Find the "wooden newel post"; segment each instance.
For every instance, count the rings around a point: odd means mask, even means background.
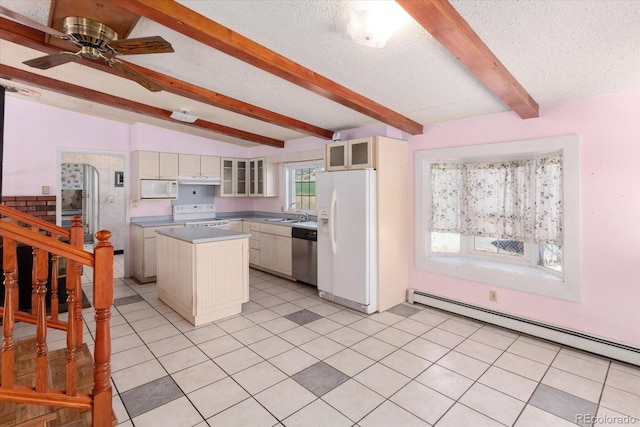
[[[82,270],[82,264],[68,260],[67,267],[67,281],[66,285],[68,290],[74,289],[74,301],[73,308],[68,305],[68,317],[73,316],[75,329],[74,333],[76,346],[82,345],[83,339],[82,304],[82,286],[81,282]],[[72,216],[72,225],[70,229],[70,244],[79,249],[84,249],[84,229],[81,216]]]
[[[3,239],[3,262],[5,295],[4,304],[3,327],[2,362],[2,368],[0,377],[0,381],[2,388],[10,389],[13,388],[14,382],[15,347],[13,332],[15,319],[14,317],[15,311],[15,307],[18,303],[14,290],[17,286],[16,270],[17,266],[16,241],[8,238]]]
[[[101,230],[96,233],[97,243],[94,249],[94,267],[93,276],[94,289],[93,302],[95,309],[96,334],[94,356],[94,384],[93,395],[94,401],[92,417],[93,426],[112,426],[112,393],[110,379],[111,368],[110,363],[111,348],[110,331],[110,309],[113,303],[113,262],[114,250],[109,240],[113,234],[109,231]]]

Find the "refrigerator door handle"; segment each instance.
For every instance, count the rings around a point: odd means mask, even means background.
[[[330,206],[329,227],[329,231],[332,251],[333,255],[336,255],[336,249],[335,226],[335,209],[337,200],[336,199],[336,190],[334,187],[332,190]]]

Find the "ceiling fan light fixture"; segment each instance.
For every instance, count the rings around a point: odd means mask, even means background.
[[[187,123],[194,123],[199,118],[195,116],[190,114],[189,114],[188,110],[184,109],[186,110],[175,111],[174,110],[170,116],[170,117],[175,120]]]

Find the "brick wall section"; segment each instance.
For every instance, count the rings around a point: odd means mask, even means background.
[[[15,209],[29,214],[51,223],[55,224],[56,220],[56,196],[46,196],[2,196],[2,204]]]

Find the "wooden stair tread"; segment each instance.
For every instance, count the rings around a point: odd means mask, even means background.
[[[55,419],[48,421],[45,425],[52,427],[88,427],[92,425],[91,410],[83,410],[39,405],[4,402],[0,401],[0,427],[11,426],[51,414],[55,414]],[[35,386],[35,356],[36,340],[35,336],[16,340],[15,385]],[[78,370],[77,381],[78,393],[91,393],[93,386],[93,359],[86,342],[76,352]],[[49,368],[48,373],[48,386],[53,389],[64,389],[65,385],[66,365],[66,349],[59,349],[48,353]],[[117,426],[118,422],[113,412],[113,426]]]
[[[51,411],[43,415],[15,424],[15,427],[37,427],[45,425],[48,422],[56,419],[57,416],[55,412]]]

